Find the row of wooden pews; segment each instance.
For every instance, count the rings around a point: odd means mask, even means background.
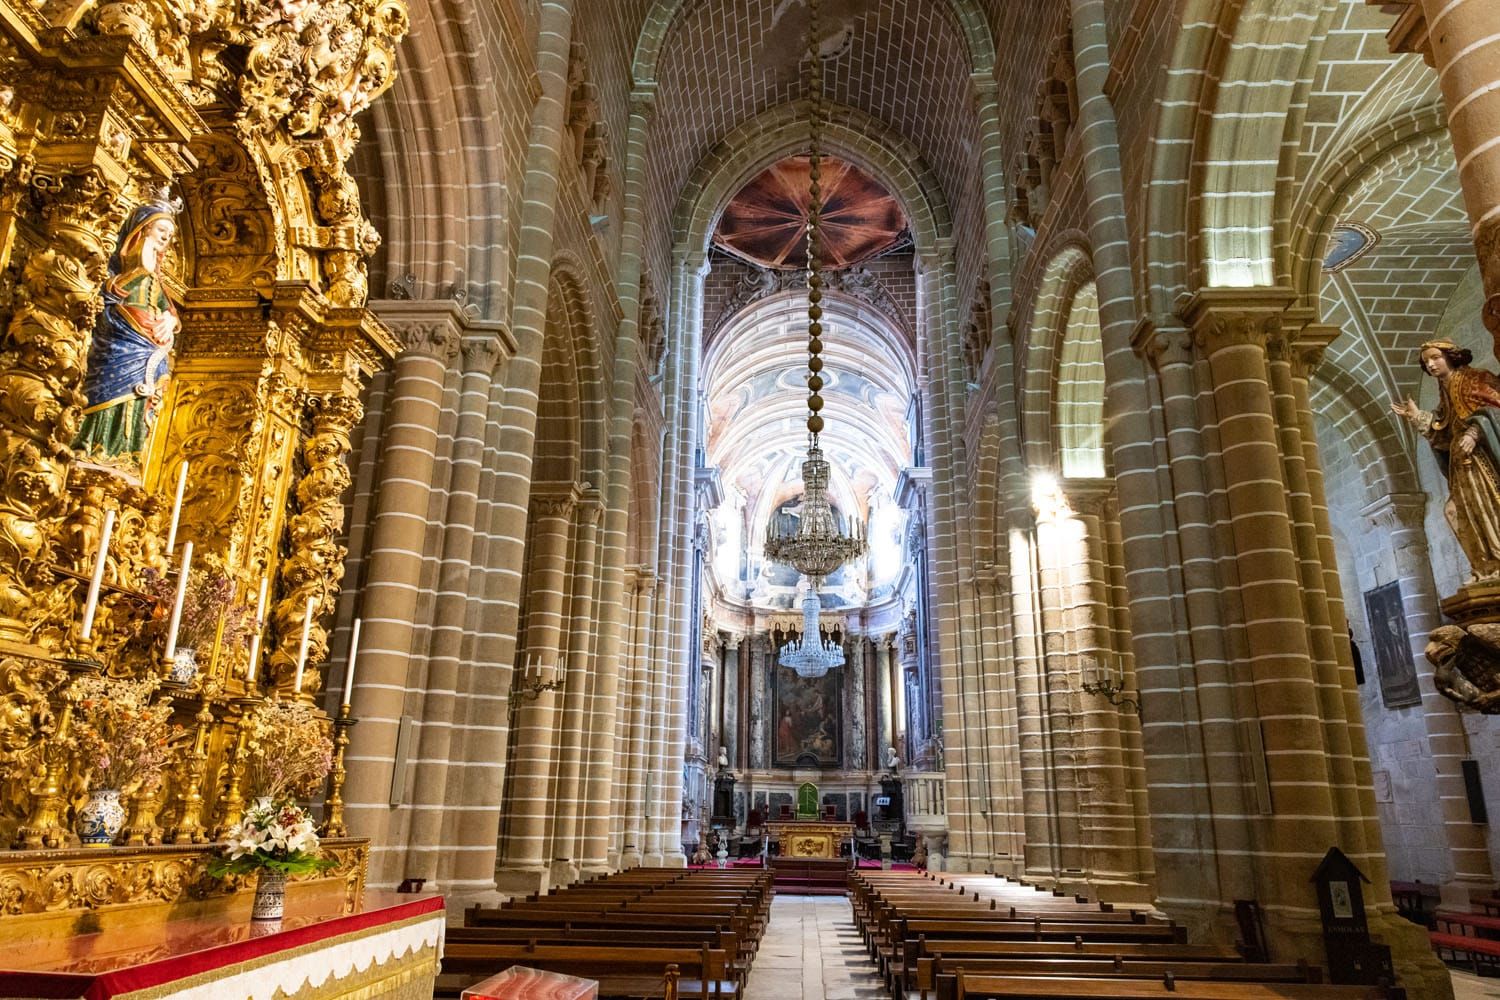
[[[852,873],[850,882],[855,921],[895,1000],[1035,1000],[1042,998],[1104,998],[1134,1000],[1167,996],[1200,1000],[1404,1000],[1405,992],[1397,988],[1324,985],[1320,969],[1304,964],[1247,963],[1235,950],[1187,943],[1185,929],[1137,910],[1121,909],[993,876],[952,876],[941,879],[925,873],[873,872]]]
[[[599,997],[737,1000],[769,917],[773,877],[765,870],[698,870],[637,868],[569,886],[546,895],[513,900],[499,907],[474,907],[466,911],[464,927],[449,928],[435,997],[459,997],[465,988],[515,965],[599,981]]]

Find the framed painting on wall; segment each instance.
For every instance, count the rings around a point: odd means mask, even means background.
[[[840,766],[842,725],[842,669],[836,669],[819,678],[805,679],[786,667],[776,666],[773,674],[772,765],[781,768],[807,767],[818,768],[835,768]]]
[[[1365,592],[1364,596],[1371,641],[1384,705],[1390,709],[1419,704],[1421,697],[1399,581],[1393,581]]]

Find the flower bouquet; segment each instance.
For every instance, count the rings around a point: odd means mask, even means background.
[[[171,724],[171,699],[151,700],[159,682],[155,677],[133,680],[87,675],[75,679],[67,694],[74,707],[71,721],[60,743],[71,752],[86,780],[90,798],[77,814],[77,831],[83,844],[90,846],[107,846],[114,841],[125,821],[125,811],[119,797],[141,788],[154,786],[173,757],[174,745],[183,735],[182,727]]]
[[[235,602],[235,583],[224,570],[207,559],[205,564],[191,568],[185,591],[177,636],[177,651],[172,669],[174,680],[190,681],[197,671],[197,655],[200,650],[211,650],[217,640],[228,650],[247,646],[255,627],[254,609]],[[177,581],[148,568],[145,574],[144,591],[155,600],[157,609],[153,627],[165,631],[172,607],[176,599]]]
[[[332,744],[319,717],[306,705],[273,701],[260,704],[242,720],[245,775],[253,802],[242,818],[226,834],[225,853],[209,863],[209,874],[219,877],[259,873],[252,917],[256,920],[280,920],[284,910],[284,895],[287,876],[323,870],[335,863],[320,856],[320,843],[311,816],[296,800],[314,794],[332,767]]]

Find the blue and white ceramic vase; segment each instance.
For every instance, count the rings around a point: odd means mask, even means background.
[[[284,914],[284,904],[287,879],[286,873],[265,868],[261,868],[258,873],[256,889],[252,907],[252,920],[258,922],[280,922]]]
[[[120,801],[120,791],[116,789],[97,789],[91,791],[88,802],[77,813],[77,832],[83,845],[94,847],[106,847],[112,845],[126,821],[126,811]]]

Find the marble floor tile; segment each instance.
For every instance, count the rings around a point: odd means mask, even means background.
[[[1500,998],[1500,977],[1480,977],[1464,972],[1454,970],[1452,974],[1455,996],[1455,1000],[1490,1000],[1490,998]]]
[[[745,1000],[888,1000],[883,983],[852,922],[852,912],[847,898],[830,896],[800,896],[780,894],[773,901],[770,920],[745,987]]]

